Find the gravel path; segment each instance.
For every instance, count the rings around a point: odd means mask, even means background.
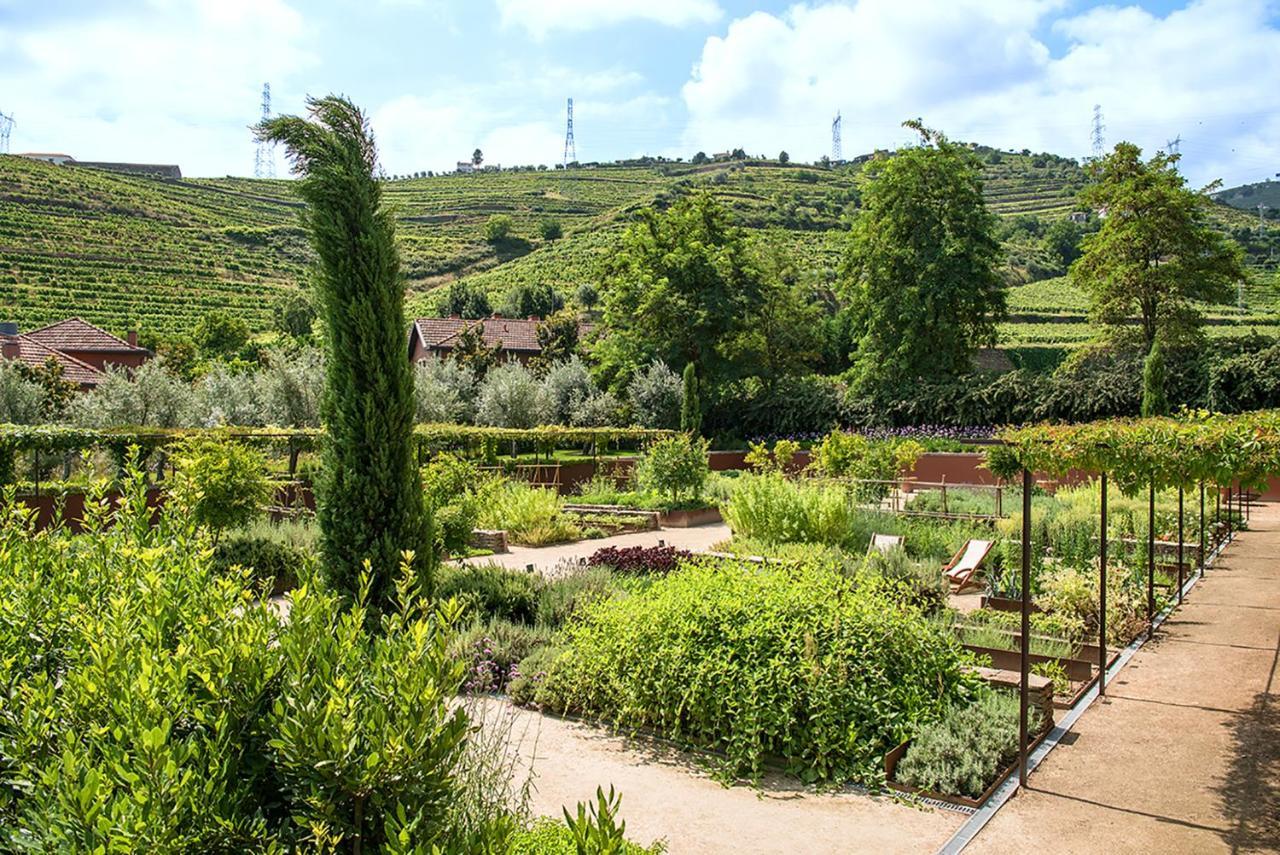
[[[630,839],[646,845],[657,839],[666,839],[671,855],[718,853],[768,853],[772,855],[825,855],[829,853],[928,853],[936,851],[966,818],[952,811],[919,808],[885,797],[873,797],[853,792],[817,793],[781,776],[764,779],[759,790],[743,785],[726,788],[712,778],[692,755],[657,742],[620,736],[599,727],[543,715],[489,699],[488,714],[496,718],[510,715],[511,737],[524,763],[533,762],[535,789],[531,803],[534,813],[560,818],[564,806],[574,813],[577,802],[593,800],[597,785],[607,792],[612,784],[622,796],[621,813]]]
[[[1066,742],[1054,750],[1031,777],[1029,790],[1014,796],[965,851],[976,853],[1148,853],[1280,852],[1280,560],[1280,504],[1255,507],[1250,530],[1240,535],[1156,635],[1119,674],[1103,703],[1096,703],[1079,720]]]
[[[465,563],[478,564],[496,563],[506,567],[520,569],[532,564],[539,573],[548,574],[562,561],[585,559],[602,547],[656,546],[661,541],[678,548],[702,553],[732,536],[728,526],[719,523],[685,528],[664,528],[659,530],[633,533],[546,547],[510,546],[510,553],[466,559]]]

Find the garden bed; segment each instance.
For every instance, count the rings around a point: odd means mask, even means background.
[[[685,528],[719,523],[723,521],[723,517],[719,508],[714,507],[686,509],[664,511],[660,513],[660,522],[664,527]]]
[[[1058,663],[1062,665],[1068,679],[1072,681],[1089,681],[1093,676],[1094,663],[1072,658],[1057,658],[1031,653],[1029,660],[1032,665],[1047,663]],[[964,644],[966,650],[989,657],[994,668],[1018,671],[1021,667],[1021,655],[1020,651],[986,647],[976,645]]]
[[[884,766],[887,786],[896,791],[975,810],[981,808],[1002,784],[1018,770],[1018,763],[1017,759],[998,773],[995,779],[977,799],[928,790],[900,783],[893,779],[899,762],[906,754],[911,744],[910,739],[885,754]],[[1045,727],[1028,742],[1028,753],[1034,751],[1046,737],[1051,728]]]

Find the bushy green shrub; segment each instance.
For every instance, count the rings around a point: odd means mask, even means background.
[[[997,774],[1018,756],[1019,704],[1016,695],[988,690],[980,693],[975,700],[950,707],[940,719],[919,729],[896,770],[896,780],[902,783],[940,793],[977,798],[994,781]],[[1032,709],[1030,727],[1031,733],[1039,729],[1039,713]]]
[[[237,566],[249,570],[253,578],[259,582],[273,581],[270,593],[276,596],[297,586],[301,569],[312,560],[310,556],[298,549],[274,540],[259,537],[237,536],[220,542],[215,548],[211,560],[211,567],[215,572],[225,574]]]
[[[551,579],[543,585],[538,601],[536,619],[539,625],[555,628],[562,626],[568,619],[588,604],[600,599],[611,596],[618,588],[613,572],[605,567],[585,567]]]
[[[910,557],[905,548],[892,548],[887,551],[873,551],[865,558],[861,573],[875,576],[899,587],[903,600],[918,607],[927,614],[939,612],[946,606],[951,587],[937,561],[919,561]]]
[[[472,488],[480,478],[479,470],[472,462],[448,452],[436,455],[421,471],[424,494],[424,508],[432,518],[436,542],[444,553],[455,555],[464,553],[479,518],[478,500]]]
[[[262,453],[246,445],[234,441],[203,437],[196,437],[183,441],[174,454],[176,473],[171,491],[174,501],[195,524],[209,527],[216,534],[227,528],[246,524],[259,514],[272,493],[266,475],[266,462]]]
[[[807,781],[873,780],[884,752],[969,690],[973,678],[965,673],[963,655],[954,637],[919,611],[896,601],[875,584],[856,584],[835,571],[810,567],[787,568],[698,561],[629,597],[596,601],[564,630],[565,654],[556,659],[537,699],[554,709],[597,716],[624,726],[650,726],[667,737],[724,751],[723,772],[759,776],[768,757],[778,757]]]
[[[449,656],[465,665],[465,677],[461,689],[471,693],[504,692],[515,673],[517,664],[550,642],[551,630],[510,621],[500,618],[491,618],[472,624],[457,634],[450,643]]]
[[[772,543],[803,542],[854,547],[860,539],[864,548],[871,535],[858,522],[863,516],[846,489],[840,485],[790,481],[775,473],[751,475],[740,478],[723,513],[726,521],[734,533]]]
[[[542,584],[540,577],[521,570],[512,570],[496,564],[474,565],[446,566],[439,571],[436,586],[436,597],[442,600],[456,598],[462,603],[468,615],[483,619],[494,618],[533,624],[537,612]]]
[[[550,527],[562,513],[563,501],[555,490],[532,486],[521,481],[502,481],[491,484],[481,491],[478,523],[481,528],[506,530],[514,540],[522,542],[524,537],[537,529]]]
[[[587,848],[582,847],[574,829],[564,822],[544,817],[535,820],[529,828],[516,832],[512,840],[510,851],[512,855],[599,855],[659,855],[667,851],[664,843],[656,842],[647,848],[625,840],[615,841],[611,848],[603,848],[596,844],[588,844]],[[618,830],[624,833],[625,823]]]
[[[216,572],[193,519],[170,510],[153,521],[140,474],[130,472],[120,509],[112,514],[102,492],[92,496],[83,535],[56,528],[36,537],[25,514],[9,505],[0,520],[0,662],[0,767],[0,849],[27,851],[213,852],[333,849],[338,833],[350,847],[358,834],[370,850],[389,841],[456,852],[505,845],[511,818],[492,814],[461,837],[455,772],[469,724],[452,702],[464,673],[446,654],[454,610],[435,611],[415,596],[402,568],[396,610],[374,621],[361,596],[351,605],[320,588],[298,588],[287,621],[252,589],[247,575]]]
[[[709,473],[708,453],[709,445],[705,439],[694,439],[686,434],[678,434],[658,441],[649,446],[636,466],[636,479],[643,487],[669,496],[673,502],[683,499],[697,499],[703,489]]]
[[[539,692],[556,660],[563,653],[563,649],[553,643],[534,648],[525,658],[520,661],[510,675],[510,679],[507,685],[507,692],[511,701],[517,705],[528,706],[536,703]]]

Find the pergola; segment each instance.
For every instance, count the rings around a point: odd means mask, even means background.
[[[1155,532],[1155,499],[1157,490],[1178,488],[1178,599],[1181,603],[1184,584],[1184,493],[1191,488],[1199,490],[1199,570],[1204,571],[1206,548],[1204,521],[1206,484],[1215,487],[1215,504],[1220,502],[1224,489],[1229,518],[1234,494],[1236,508],[1247,508],[1247,490],[1265,487],[1269,475],[1280,473],[1280,411],[1274,410],[1235,415],[1194,412],[1172,417],[1112,420],[1073,425],[1038,425],[1001,431],[1002,444],[988,452],[988,466],[997,476],[1011,481],[1021,475],[1022,487],[1020,755],[1019,786],[1026,787],[1028,751],[1028,690],[1030,669],[1031,501],[1034,471],[1060,478],[1072,470],[1094,473],[1100,477],[1099,619],[1098,624],[1099,670],[1098,695],[1105,694],[1107,665],[1106,606],[1108,548],[1107,537],[1107,495],[1109,478],[1129,497],[1148,492],[1147,590],[1148,634],[1154,624]]]

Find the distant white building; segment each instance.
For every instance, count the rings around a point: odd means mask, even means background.
[[[73,158],[69,155],[61,153],[29,152],[23,152],[16,155],[24,158],[46,162],[58,165],[64,165],[75,162]]]
[[[456,171],[459,173],[474,173],[477,169],[475,165],[469,161],[465,162],[459,161],[456,165]]]

